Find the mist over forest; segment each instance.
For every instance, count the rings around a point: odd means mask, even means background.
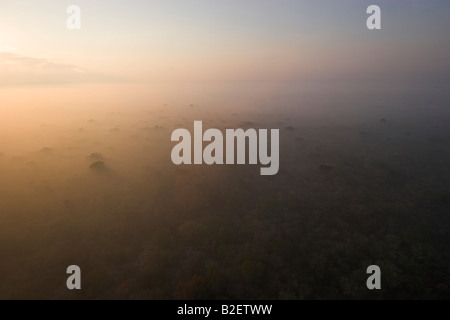
[[[445,87],[415,84],[370,86],[321,82],[275,84],[242,82],[231,84],[198,83],[161,86],[116,84],[116,90],[92,84],[26,88],[2,88],[0,127],[0,299],[52,299],[225,299],[450,298],[450,167],[449,94]],[[174,165],[170,159],[172,131],[179,127],[193,131],[193,120],[202,120],[204,128],[263,128],[280,130],[280,169],[275,176],[260,176],[259,165]],[[82,273],[82,290],[69,291],[66,287],[66,267],[73,264],[80,266]],[[373,264],[381,266],[383,290],[368,290],[366,268]]]

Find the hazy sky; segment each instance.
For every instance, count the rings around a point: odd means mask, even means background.
[[[449,79],[450,65],[448,54],[450,50],[450,1],[336,1],[264,0],[227,0],[90,1],[75,0],[31,1],[0,0],[0,80],[2,84],[56,83],[60,82],[207,81],[265,81],[319,79],[423,79],[436,80]],[[382,30],[370,31],[366,28],[366,7],[374,3],[381,7]],[[67,5],[76,4],[81,8],[81,30],[66,29]]]

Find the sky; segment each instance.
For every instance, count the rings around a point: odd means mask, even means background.
[[[415,1],[411,0],[381,1],[221,0],[110,1],[54,0],[40,1],[0,0],[0,85],[17,85],[96,82],[209,81],[254,81],[349,80],[419,79],[440,81],[449,79],[450,25],[450,1]],[[371,3],[381,7],[381,30],[370,31],[366,28],[367,8]],[[81,30],[66,29],[66,8],[73,3],[81,8]]]

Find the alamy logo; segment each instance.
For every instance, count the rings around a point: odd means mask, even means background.
[[[371,274],[368,278],[366,282],[366,284],[367,288],[371,290],[376,289],[381,289],[381,271],[379,266],[375,265],[370,265],[367,269],[367,274]]]
[[[222,132],[218,129],[213,128],[207,129],[203,134],[202,121],[194,121],[193,154],[193,164],[200,164],[204,163],[209,165],[214,164],[235,164],[235,150],[236,152],[237,164],[246,164],[246,139],[248,139],[248,164],[257,164],[258,160],[260,164],[268,166],[260,168],[260,175],[274,175],[278,172],[279,166],[279,129],[270,129],[270,156],[268,148],[268,129],[259,129],[258,132],[254,129],[226,129],[225,136],[225,150],[224,147],[224,138]],[[171,141],[179,141],[179,143],[173,147],[171,154],[172,162],[177,165],[182,164],[192,164],[191,139],[191,133],[186,129],[181,128],[173,131],[171,137]],[[211,142],[203,149],[203,141]]]
[[[66,272],[68,274],[72,274],[67,278],[66,282],[66,285],[69,290],[77,289],[81,289],[81,270],[79,266],[75,265],[70,265],[69,267],[68,265]]]
[[[71,5],[67,7],[66,12],[66,13],[71,15],[66,19],[66,25],[67,29],[72,30],[80,29],[81,27],[81,11],[79,6],[75,5]]]
[[[366,12],[367,14],[371,14],[368,18],[366,22],[366,25],[369,30],[380,30],[381,28],[381,10],[379,6],[375,5],[372,5],[367,8]]]

